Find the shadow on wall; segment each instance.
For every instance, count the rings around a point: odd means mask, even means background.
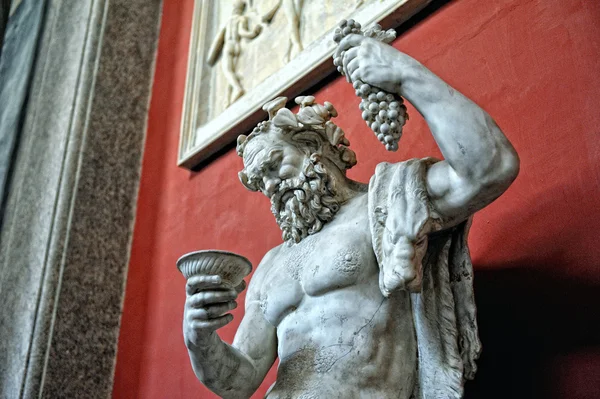
[[[591,399],[600,397],[600,374],[598,370],[598,357],[587,357],[591,353],[600,353],[600,325],[599,298],[600,287],[539,271],[552,265],[538,265],[527,262],[519,262],[509,265],[492,265],[480,268],[475,275],[475,288],[481,339],[483,343],[483,352],[479,362],[479,370],[474,381],[467,382],[465,399],[486,398],[545,398]]]

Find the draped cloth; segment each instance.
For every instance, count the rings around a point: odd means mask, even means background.
[[[473,290],[473,270],[467,242],[470,219],[452,228],[442,230],[442,223],[428,199],[425,178],[428,167],[437,161],[430,158],[409,160],[398,164],[380,163],[369,185],[369,217],[374,250],[380,267],[380,287],[387,298],[396,289],[402,289],[391,285],[395,280],[388,278],[399,268],[416,266],[412,265],[397,265],[399,257],[392,257],[383,250],[383,235],[387,229],[398,235],[404,236],[427,235],[427,248],[421,264],[416,265],[421,283],[411,294],[412,315],[415,327],[418,355],[416,380],[412,398],[418,399],[462,398],[465,379],[472,379],[476,371],[475,361],[479,356],[481,350],[476,319],[476,311]]]

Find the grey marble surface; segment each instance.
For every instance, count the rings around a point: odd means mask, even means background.
[[[46,0],[23,0],[10,16],[10,21],[5,32],[0,33],[0,42],[2,46],[0,54],[0,225],[2,220],[2,213],[14,152],[17,145],[29,87],[30,78],[35,58],[35,53],[42,24]],[[5,33],[3,43],[1,33]],[[5,9],[6,13],[8,17],[8,9]],[[5,26],[0,26],[3,31]],[[2,6],[8,7],[8,4]]]
[[[120,318],[134,216],[162,1],[132,0],[95,1],[64,0],[49,2],[20,143],[16,156],[13,179],[7,199],[5,218],[0,235],[0,293],[3,299],[0,325],[0,397],[108,397],[111,393]]]

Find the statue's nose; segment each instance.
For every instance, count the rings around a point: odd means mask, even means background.
[[[264,181],[264,185],[266,193],[270,196],[274,194],[276,191],[278,186],[281,181],[280,179],[276,178],[269,178],[265,177],[263,181]]]
[[[396,244],[395,251],[396,255],[401,258],[406,259],[411,261],[415,259],[416,255],[416,252],[413,245],[411,243],[406,237],[401,237]]]
[[[407,247],[396,251],[396,255],[401,258],[404,259],[408,259],[406,260],[413,261],[415,258],[415,254],[416,256],[414,249]]]

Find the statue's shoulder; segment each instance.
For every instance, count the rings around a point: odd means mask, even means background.
[[[281,253],[284,249],[286,244],[282,243],[273,248],[266,253],[261,261],[260,265],[262,265],[264,269],[269,268],[281,257]]]
[[[284,249],[285,244],[281,244],[268,251],[263,257],[256,270],[255,275],[262,276],[269,273],[274,266],[278,261],[281,256],[282,249]]]

